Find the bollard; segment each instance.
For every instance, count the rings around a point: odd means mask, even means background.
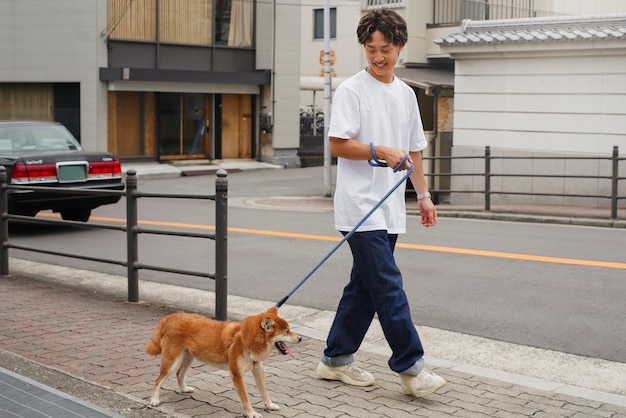
[[[485,186],[485,211],[490,211],[490,197],[491,193],[490,189],[491,171],[490,169],[491,165],[491,154],[490,147],[486,145],[485,150],[485,180],[484,178]]]
[[[8,208],[7,175],[5,166],[0,166],[0,276],[4,277],[9,276],[9,271],[8,234]]]
[[[216,226],[215,231],[215,279],[216,299],[215,318],[222,321],[227,319],[227,221],[228,187],[227,171],[221,169],[216,172],[217,177],[215,181]]]
[[[611,178],[611,219],[617,219],[617,183],[619,171],[619,149],[616,144],[613,147],[613,156],[611,159],[612,163]]]
[[[138,247],[137,224],[138,226],[137,183],[136,170],[131,169],[126,172],[126,204],[127,220],[126,224],[127,240],[127,263],[128,297],[128,302],[139,302],[138,275]]]

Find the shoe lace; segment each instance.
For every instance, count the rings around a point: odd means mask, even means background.
[[[419,374],[421,375],[420,377],[422,381],[429,384],[435,380],[435,379],[439,376],[434,373],[430,371],[424,370]]]
[[[356,365],[354,362],[350,362],[352,363],[347,363],[345,366],[348,371],[356,375],[365,375],[366,373],[363,369],[357,366]]]

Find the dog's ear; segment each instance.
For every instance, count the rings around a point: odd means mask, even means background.
[[[273,319],[269,317],[265,317],[262,322],[261,324],[263,329],[267,332],[268,332],[274,327],[274,323]]]
[[[274,306],[270,308],[265,312],[267,312],[271,314],[277,315],[278,313],[278,308],[275,306]]]

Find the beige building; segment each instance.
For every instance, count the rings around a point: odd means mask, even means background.
[[[356,58],[353,51],[359,50],[355,35],[356,24],[363,11],[371,7],[392,7],[407,20],[410,38],[395,73],[415,89],[430,143],[426,156],[478,157],[473,159],[435,160],[427,163],[427,172],[438,174],[484,172],[485,147],[490,146],[493,155],[499,157],[530,155],[540,157],[571,157],[589,155],[609,159],[615,144],[626,150],[626,96],[624,92],[626,77],[624,16],[626,0],[577,1],[539,0],[524,2],[501,0],[442,0],[438,1],[396,0],[345,1],[336,3],[336,37],[330,40],[336,59],[334,68],[338,82],[360,70],[365,64],[362,52]],[[609,174],[610,162],[598,160],[525,164],[499,160],[494,168],[505,174],[521,171],[526,174],[563,176],[559,179],[524,178],[492,181],[492,191],[498,193],[506,190],[537,195],[555,193],[564,195],[587,194],[608,195],[611,185],[609,180],[582,180],[565,176]],[[485,197],[480,193],[449,193],[450,190],[484,190],[484,176],[430,176],[431,186],[445,200],[452,199],[454,203],[480,203]],[[608,204],[607,200],[571,197],[508,195],[503,193],[494,196],[493,203],[526,202]],[[301,62],[308,62],[301,70],[304,88],[320,67],[314,59],[322,46],[317,38],[302,48]],[[310,39],[312,16],[325,2],[316,1],[309,12],[303,9],[302,40]],[[303,91],[301,106],[311,106],[311,95]]]

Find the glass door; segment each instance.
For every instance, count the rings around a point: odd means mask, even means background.
[[[158,122],[158,133],[159,155],[161,159],[177,159],[193,157],[200,158],[207,158],[209,153],[209,139],[208,102],[208,96],[201,93],[159,93],[157,106]]]

